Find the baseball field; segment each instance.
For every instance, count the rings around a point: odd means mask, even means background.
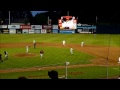
[[[45,34],[0,34],[0,54],[2,54],[3,63],[1,60],[0,63],[0,79],[18,79],[19,76],[24,76],[28,78],[29,79],[50,79],[48,75],[48,71],[53,70],[54,70],[58,71],[59,77],[63,77],[64,78],[66,74],[65,61],[70,62],[70,63],[67,67],[67,78],[70,79],[108,79],[112,78],[116,79],[119,77],[120,73],[120,63],[118,63],[118,59],[120,56],[120,34],[59,34],[54,34],[49,33]],[[4,51],[8,51],[8,60],[4,60]],[[42,60],[40,57],[40,50],[44,50],[44,54]],[[33,41],[34,40],[36,40],[36,47],[34,50]],[[62,42],[64,39],[66,42],[66,46],[62,46]],[[29,46],[29,53],[26,53],[26,46]],[[73,49],[73,55],[70,54],[70,50],[71,46]],[[85,42],[83,47],[80,46],[81,42]]]

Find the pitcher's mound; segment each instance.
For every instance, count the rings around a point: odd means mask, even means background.
[[[32,53],[19,53],[21,54],[17,54],[14,56],[21,57],[29,57],[38,56],[36,54]]]

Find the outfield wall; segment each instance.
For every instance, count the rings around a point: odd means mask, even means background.
[[[0,25],[0,33],[7,34],[33,34],[48,33],[62,33],[69,34],[73,33],[71,34],[78,33],[94,33],[96,29],[96,26],[92,25],[79,25],[78,23],[77,28],[77,29],[72,30],[66,29],[62,29],[64,30],[59,29],[58,25]]]
[[[97,29],[96,30],[98,34],[120,34],[120,26],[115,25],[117,26],[113,25],[97,25]]]

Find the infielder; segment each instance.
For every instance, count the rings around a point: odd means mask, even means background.
[[[5,59],[8,59],[8,52],[4,51],[5,57]]]
[[[34,50],[36,47],[36,42],[37,41],[33,40]]]
[[[118,63],[120,63],[120,58],[119,56]]]
[[[40,50],[40,55],[42,59],[44,52],[43,50]]]
[[[27,54],[29,50],[29,46],[26,46],[26,52]]]
[[[73,54],[73,48],[70,48],[70,54]]]
[[[63,46],[65,46],[65,42],[66,43],[64,39],[63,41]]]
[[[84,42],[81,42],[81,47],[85,46],[84,45]]]

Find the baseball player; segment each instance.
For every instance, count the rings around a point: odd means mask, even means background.
[[[40,55],[42,59],[44,52],[43,50],[40,50]]]
[[[119,80],[120,78],[120,74],[118,78]]]
[[[29,50],[29,46],[26,46],[26,52],[27,54]]]
[[[120,63],[120,58],[119,56],[118,63]]]
[[[37,41],[33,40],[34,50],[36,47],[36,42]]]
[[[73,54],[73,48],[70,48],[70,54]]]
[[[0,59],[3,63],[2,57],[2,54],[0,54]]]
[[[65,42],[66,43],[64,39],[63,41],[63,46],[65,46]]]
[[[81,42],[81,47],[85,46],[84,45],[84,42]]]
[[[8,52],[4,51],[5,57],[5,59],[8,59]]]

